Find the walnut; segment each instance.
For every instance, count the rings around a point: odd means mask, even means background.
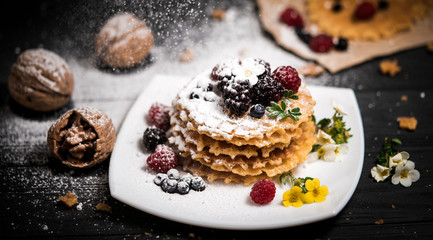
[[[96,37],[95,46],[96,53],[102,61],[112,67],[124,68],[131,67],[135,65],[147,57],[154,43],[154,38],[152,33],[145,23],[132,14],[128,13],[120,13],[110,18],[104,25]]]
[[[83,107],[68,111],[56,121],[52,125],[49,130],[47,140],[49,149],[52,154],[64,164],[69,167],[76,168],[88,168],[100,163],[108,158],[113,149],[116,137],[114,127],[110,118],[104,113],[97,109],[89,107]]]
[[[70,99],[72,95],[74,86],[74,79],[71,71],[65,60],[58,55],[50,51],[42,49],[29,49],[20,54],[17,60],[13,65],[10,72],[8,85],[10,93],[13,99],[21,105],[32,110],[45,112],[55,110],[65,105]]]

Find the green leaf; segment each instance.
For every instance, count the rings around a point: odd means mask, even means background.
[[[281,109],[284,111],[286,109],[286,105],[285,101],[281,101]]]

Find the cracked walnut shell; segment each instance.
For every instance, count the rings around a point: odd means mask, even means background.
[[[32,110],[44,112],[56,110],[65,105],[70,99],[72,95],[74,86],[74,80],[73,75],[66,61],[61,57],[53,52],[42,49],[30,49],[21,53],[13,65],[9,76],[8,85],[10,93],[13,99],[21,105]]]
[[[112,152],[116,138],[115,129],[111,119],[104,113],[97,109],[89,107],[80,107],[82,108],[73,109],[67,112],[52,124],[48,132],[47,141],[50,152],[66,166],[74,168],[86,168],[91,167],[104,161]]]

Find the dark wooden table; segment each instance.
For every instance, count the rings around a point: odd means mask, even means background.
[[[70,108],[81,106],[95,106],[107,112],[112,117],[118,129],[129,107],[146,84],[147,78],[159,73],[183,74],[189,76],[196,74],[195,62],[178,64],[178,56],[185,48],[193,46],[198,58],[215,53],[211,46],[216,42],[209,37],[219,28],[222,34],[228,34],[227,46],[243,41],[236,36],[260,38],[268,44],[273,44],[272,38],[261,30],[257,17],[257,10],[253,2],[243,1],[184,1],[173,3],[169,1],[135,1],[125,4],[121,1],[104,1],[97,2],[77,1],[65,2],[57,1],[15,2],[1,2],[0,41],[1,54],[0,73],[0,235],[3,239],[27,238],[36,239],[204,239],[291,238],[297,236],[308,239],[346,239],[350,238],[369,239],[376,238],[433,239],[433,157],[433,55],[428,53],[425,46],[370,61],[335,74],[325,74],[318,78],[306,78],[307,84],[349,87],[355,90],[363,119],[365,138],[365,154],[363,171],[354,195],[343,210],[334,218],[298,227],[261,231],[232,231],[201,228],[169,221],[141,212],[110,197],[108,182],[108,161],[94,168],[82,171],[68,169],[58,164],[48,152],[46,141],[46,133],[51,123]],[[70,63],[74,72],[76,85],[72,101],[60,110],[48,113],[37,113],[21,107],[12,100],[7,89],[7,81],[11,66],[21,51],[41,47],[57,52]],[[106,19],[118,11],[132,11],[148,22],[155,34],[156,44],[151,57],[137,67],[127,71],[115,71],[97,66],[93,52],[93,40],[97,31]],[[420,180],[408,188],[386,182],[378,184],[370,175],[370,170],[375,164],[385,137],[398,137],[403,143],[398,149],[408,151],[421,174]],[[237,17],[243,26],[250,26],[244,22],[250,18],[252,34],[242,27],[237,29],[245,34],[235,33],[236,27],[223,28],[208,15],[215,6],[229,9],[233,14],[229,24],[237,24]],[[379,61],[386,59],[398,59],[402,71],[393,78],[381,75],[378,69]],[[82,210],[65,207],[56,199],[69,191],[74,192],[83,204]],[[396,119],[400,116],[415,116],[419,121],[416,131],[399,130]],[[112,213],[96,211],[95,207],[98,202],[108,203],[112,208]],[[274,46],[279,53],[292,54]],[[402,95],[408,96],[407,103],[400,100]],[[220,60],[209,59],[209,64]],[[381,218],[384,224],[376,224]]]

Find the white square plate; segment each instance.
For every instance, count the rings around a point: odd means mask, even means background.
[[[315,107],[315,115],[318,120],[325,117],[331,118],[334,112],[331,104],[333,100],[342,105],[348,115],[344,117],[353,137],[349,139],[349,151],[341,162],[328,162],[318,161],[301,165],[292,171],[296,177],[316,177],[320,179],[322,185],[326,185],[329,190],[329,194],[324,202],[320,203],[307,204],[299,208],[282,206],[282,194],[290,188],[276,182],[277,191],[274,200],[268,204],[259,206],[251,201],[249,195],[251,187],[245,187],[241,185],[217,183],[208,183],[206,189],[201,192],[192,191],[185,195],[165,193],[152,182],[156,174],[146,166],[146,160],[149,155],[142,145],[142,136],[144,131],[148,126],[146,115],[152,103],[157,101],[169,105],[179,91],[190,79],[174,76],[156,76],[143,91],[131,108],[124,121],[118,134],[116,143],[111,157],[109,171],[109,182],[111,194],[114,198],[140,210],[156,216],[183,223],[211,228],[249,230],[267,229],[287,227],[305,224],[329,218],[338,214],[347,203],[353,194],[360,178],[364,156],[364,137],[361,116],[354,92],[350,89],[312,86],[308,87],[317,103]]]

